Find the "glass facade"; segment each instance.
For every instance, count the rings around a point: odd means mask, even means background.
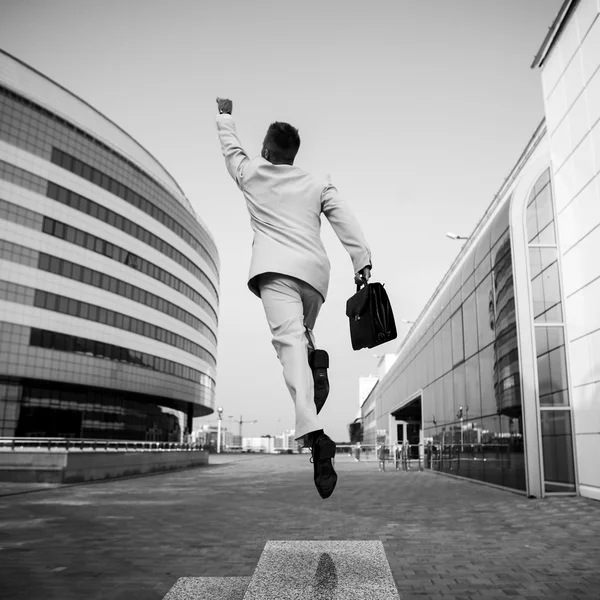
[[[388,427],[387,417],[390,413],[398,423],[405,423],[409,443],[418,445],[421,441],[431,469],[520,490],[526,490],[522,404],[509,217],[511,197],[507,197],[461,264],[436,296],[414,335],[401,349],[393,369],[375,388],[376,408],[371,415],[364,415],[365,443],[375,443],[375,428]],[[412,397],[420,390],[418,397],[400,409],[394,408],[406,398]],[[378,423],[373,423],[376,411]],[[413,455],[419,451],[415,445]]]
[[[109,241],[57,220],[45,216],[41,230],[47,234],[92,251],[133,268],[159,281],[185,295],[204,309],[216,316],[216,312],[208,301],[196,290],[164,269],[149,261]]]
[[[439,316],[430,328],[430,339],[421,351],[423,358],[427,358],[427,347],[433,346],[433,363],[434,379],[423,388],[424,439],[431,454],[431,468],[503,486],[524,490],[526,485],[519,362],[508,212],[511,200],[509,196],[450,284],[449,310],[438,301]]]
[[[45,194],[50,198],[102,221],[147,244],[179,264],[191,273],[208,288],[218,301],[218,295],[217,288],[206,274],[192,261],[168,243],[131,220],[122,216],[116,212],[106,208],[99,203],[91,200],[64,187],[43,179],[30,172],[0,160],[0,178],[39,193],[41,187],[45,187]]]
[[[90,169],[94,169],[118,184],[108,184],[107,190],[118,195],[121,188],[130,190],[129,197],[134,193],[145,201],[137,200],[138,207],[159,220],[158,211],[166,217],[163,222],[199,252],[206,251],[210,262],[218,269],[218,253],[215,243],[199,223],[190,218],[191,207],[186,208],[156,181],[135,164],[106,144],[54,113],[5,87],[0,84],[0,139],[12,145],[51,162],[62,164],[58,159],[59,155],[53,156],[53,149],[79,160],[76,172],[73,162],[68,164],[69,170],[84,177],[84,164]],[[169,218],[174,220],[171,227]]]
[[[537,468],[543,473],[543,493],[572,493],[576,491],[574,444],[560,265],[550,169],[546,169],[528,194],[521,221],[528,236],[523,240],[520,227],[515,237],[524,290],[519,289],[519,315],[531,315],[518,323],[509,218],[513,194],[502,199],[472,245],[443,283],[399,351],[395,364],[364,403],[362,418],[365,444],[407,442],[413,445],[412,456],[418,458],[420,453],[428,468],[527,492],[526,446],[531,450],[529,466],[534,481],[539,481]],[[523,338],[523,365],[528,363],[525,344],[531,338],[535,345],[535,359],[527,373],[528,428],[534,439],[525,439],[519,330]],[[536,381],[532,390],[528,381]],[[537,448],[542,451],[537,462]]]
[[[43,309],[69,315],[74,317],[104,324],[115,328],[124,330],[168,344],[191,354],[203,360],[216,367],[216,360],[215,356],[196,343],[182,336],[143,320],[132,317],[119,312],[64,296],[31,288],[24,288],[34,293],[33,305]]]
[[[207,312],[217,324],[218,316],[215,310],[205,297],[179,279],[152,263],[114,244],[56,220],[48,218],[12,203],[0,200],[0,218],[35,229],[111,258],[138,270],[166,284],[184,294]],[[216,334],[209,326],[193,315],[159,296],[111,276],[58,257],[41,252],[4,240],[0,240],[0,258],[37,267],[42,270],[98,287],[141,303],[172,316],[201,331],[205,327],[210,330],[209,337]]]
[[[4,435],[14,435],[18,437],[44,437],[142,440],[147,441],[179,441],[185,425],[185,413],[171,407],[154,404],[153,398],[133,393],[116,392],[79,386],[59,384],[48,382],[24,381],[22,386],[0,381],[0,394],[7,398],[0,419],[5,425]]]
[[[568,386],[563,309],[552,188],[549,169],[536,182],[527,203],[527,232],[531,286],[531,298],[534,320],[538,389],[541,425],[544,485],[546,492],[575,492],[575,481],[571,413]]]
[[[169,214],[146,199],[142,196],[113,178],[73,156],[61,151],[57,148],[53,148],[51,161],[56,164],[112,193],[148,214],[170,229],[187,242],[203,258],[207,261],[218,279],[218,267],[212,256],[196,238],[185,228],[181,225]]]
[[[191,273],[200,281],[209,288],[214,297],[218,299],[217,288],[203,271],[188,258],[168,243],[131,220],[120,215],[116,212],[106,208],[100,204],[91,200],[64,187],[48,182],[47,196],[55,200],[100,220],[149,245],[179,264]]]
[[[3,268],[0,283],[0,435],[166,441],[179,441],[191,428],[193,418],[214,411],[218,307],[219,258],[215,242],[177,185],[161,165],[123,131],[93,109],[26,66],[0,54],[0,252]],[[157,235],[134,219],[138,210],[169,230]],[[71,107],[74,123],[57,113],[64,112],[65,101]],[[126,310],[123,298],[137,303],[135,312]],[[44,98],[47,108],[26,97]],[[3,73],[20,74],[24,75],[5,80]],[[135,255],[123,246],[139,247]],[[21,80],[28,92],[19,93]],[[102,237],[95,234],[101,221]],[[97,225],[85,225],[92,216]],[[186,282],[170,272],[179,272]]]
[[[202,372],[171,360],[143,352],[133,350],[120,346],[72,335],[35,328],[31,328],[30,346],[56,350],[62,352],[79,353],[110,360],[124,362],[144,368],[151,369],[195,382],[209,389],[214,388],[214,381]]]

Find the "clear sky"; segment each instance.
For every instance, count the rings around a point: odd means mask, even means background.
[[[252,236],[243,197],[225,170],[215,128],[215,96],[232,97],[238,132],[250,156],[258,153],[267,127],[274,120],[288,121],[298,128],[303,142],[295,164],[314,173],[329,174],[363,225],[373,256],[373,280],[385,283],[398,323],[398,340],[372,350],[352,351],[345,309],[346,299],[355,292],[351,260],[325,221],[322,235],[332,263],[331,288],[315,330],[317,345],[329,351],[331,392],[321,416],[324,428],[336,441],[348,440],[347,427],[358,411],[358,377],[376,371],[376,354],[395,351],[409,327],[400,320],[416,318],[461,248],[444,235],[449,231],[469,236],[544,115],[540,74],[529,66],[563,0],[271,0],[160,0],[0,0],[0,46],[77,94],[125,129],[166,166],[215,236],[220,253],[221,271],[217,401],[227,415],[259,422],[244,426],[244,435],[274,434],[294,426],[294,411],[271,340],[261,302],[246,287]],[[200,421],[217,422],[214,415]]]

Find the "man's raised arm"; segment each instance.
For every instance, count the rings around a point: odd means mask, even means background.
[[[242,147],[236,132],[235,125],[232,116],[232,100],[217,98],[219,113],[217,117],[217,128],[223,155],[225,159],[227,169],[231,176],[236,182],[239,188],[242,188],[243,169],[249,159]]]
[[[329,183],[324,189],[321,196],[322,211],[330,223],[340,241],[348,252],[352,260],[355,276],[362,275],[365,281],[369,279],[372,265],[371,260],[371,252],[359,223],[347,204],[340,196],[336,188]],[[354,277],[357,282],[360,278]]]

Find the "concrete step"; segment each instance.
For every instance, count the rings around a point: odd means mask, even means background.
[[[178,579],[175,584],[164,597],[163,600],[242,600],[252,577],[184,577]]]
[[[400,600],[383,545],[380,541],[267,541],[243,600]]]

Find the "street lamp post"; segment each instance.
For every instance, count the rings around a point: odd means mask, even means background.
[[[464,429],[463,422],[464,424],[463,412],[463,408],[464,407],[460,406],[459,411],[457,415],[458,416],[460,420],[460,424],[461,432],[460,431],[461,439],[461,454],[464,450]],[[467,410],[468,412],[468,408],[467,406]]]
[[[217,410],[218,414],[218,421],[217,442],[217,453],[220,453],[221,441],[221,428],[222,416],[223,408],[219,406]]]
[[[469,238],[465,236],[461,236],[457,234],[450,232],[449,232],[445,235],[449,238],[455,240],[468,240]]]

